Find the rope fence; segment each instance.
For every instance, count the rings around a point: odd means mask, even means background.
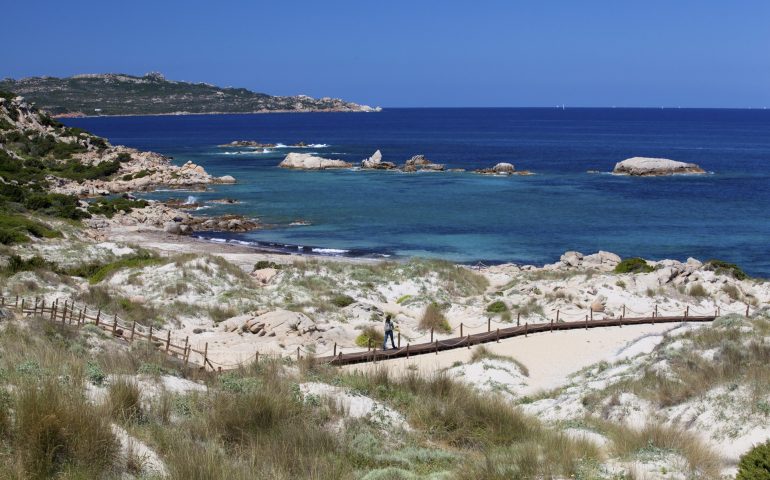
[[[603,317],[596,319],[590,307],[588,313],[556,310],[555,317],[549,319],[544,314],[536,317],[541,322],[529,323],[530,317],[525,317],[523,325],[521,315],[517,313],[516,324],[494,320],[489,316],[486,321],[475,324],[462,323],[446,332],[441,332],[443,338],[433,329],[417,337],[405,337],[407,344],[402,348],[402,334],[398,330],[396,350],[379,350],[370,338],[365,352],[358,346],[344,346],[334,343],[333,348],[321,352],[301,346],[296,348],[296,360],[311,357],[320,363],[339,365],[372,361],[433,352],[488,342],[531,333],[586,327],[617,326],[647,323],[665,323],[689,321],[709,321],[726,314],[744,314],[748,317],[751,309],[747,304],[745,311],[724,311],[718,306],[711,312],[698,311],[687,305],[681,315],[660,314],[657,304],[651,312],[635,311],[623,305],[620,318]],[[158,329],[151,325],[147,326],[134,321],[128,322],[115,315],[106,315],[99,309],[94,309],[71,300],[46,302],[45,298],[0,297],[0,307],[14,308],[24,316],[38,316],[55,323],[80,327],[91,324],[132,345],[134,341],[146,341],[165,354],[183,361],[185,365],[192,363],[204,369],[215,371],[246,366],[265,358],[286,358],[280,354],[255,352],[252,358],[234,363],[217,362],[210,357],[208,342],[201,348],[194,348],[187,335],[182,343],[174,343],[171,330]],[[626,317],[629,312],[638,317]],[[447,334],[458,336],[446,338]]]

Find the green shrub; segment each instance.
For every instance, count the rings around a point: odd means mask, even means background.
[[[366,347],[370,345],[370,339],[372,345],[376,347],[376,346],[381,345],[384,339],[384,326],[382,329],[373,326],[369,326],[364,328],[361,334],[359,334],[355,340],[355,344],[360,347]]]
[[[125,268],[142,268],[148,266],[159,264],[164,262],[157,255],[148,251],[142,250],[130,257],[125,258],[103,265],[89,277],[89,283],[93,285],[99,283],[119,270]]]
[[[142,200],[133,200],[121,197],[116,198],[106,199],[100,199],[91,203],[88,208],[88,211],[93,214],[99,214],[111,218],[120,211],[130,213],[134,208],[139,209],[143,208],[149,205],[149,202]]]
[[[738,280],[744,280],[750,277],[738,266],[735,264],[716,259],[711,259],[706,262],[705,267],[708,270],[713,271],[718,274],[728,275]]]
[[[31,271],[41,269],[51,269],[55,268],[52,263],[49,262],[39,256],[35,256],[25,259],[17,255],[12,255],[9,259],[8,263],[2,270],[3,274],[12,275],[24,271]]]
[[[488,305],[486,309],[487,313],[503,313],[508,311],[507,305],[502,301],[498,300]]]
[[[265,260],[261,260],[261,261],[256,262],[253,268],[254,271],[263,269],[268,268],[273,268],[277,270],[281,269],[282,265],[274,262]]]
[[[624,259],[615,267],[615,273],[648,273],[654,271],[653,267],[648,264],[644,259],[637,257],[630,258]]]
[[[349,296],[344,294],[334,296],[331,300],[331,303],[337,307],[342,308],[346,307],[354,303],[355,303],[355,299]]]
[[[47,227],[43,224],[20,215],[4,215],[0,213],[0,243],[6,244],[21,243],[28,241],[28,234],[40,238],[52,238],[61,237],[60,233]]]
[[[441,307],[436,302],[427,305],[419,323],[418,328],[423,331],[427,331],[432,329],[437,332],[446,333],[450,333],[452,329],[443,313]]]
[[[131,160],[131,155],[126,152],[122,152],[117,155],[116,159],[121,163],[126,162]]]
[[[86,364],[86,377],[88,381],[95,385],[102,385],[106,378],[106,374],[99,365],[99,364],[93,361],[88,361]]]
[[[736,480],[770,480],[770,440],[762,444],[758,445],[742,456],[739,462]]]

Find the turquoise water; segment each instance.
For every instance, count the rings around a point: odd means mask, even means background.
[[[252,242],[294,251],[300,248],[325,254],[439,257],[464,262],[553,262],[566,250],[592,252],[601,249],[627,256],[654,258],[720,258],[738,263],[755,275],[770,276],[770,218],[770,112],[761,110],[543,109],[389,109],[377,114],[294,114],[139,117],[68,119],[67,124],[83,127],[118,143],[171,155],[178,164],[188,160],[204,165],[211,174],[236,176],[238,185],[217,186],[204,193],[157,192],[154,197],[195,195],[201,201],[226,197],[240,200],[239,205],[217,205],[199,212],[203,214],[239,213],[259,218],[271,228],[240,235],[212,234],[218,238]],[[463,173],[417,173],[345,171],[301,172],[275,168],[290,148],[275,149],[268,153],[246,149],[219,149],[216,145],[238,139],[290,144],[302,141],[318,146],[300,151],[357,162],[381,148],[385,160],[400,163],[417,153],[452,168],[482,168],[505,160],[537,174],[529,177],[492,177]],[[654,156],[698,163],[713,174],[656,178],[633,178],[585,173],[589,170],[610,171],[616,162],[632,156]],[[309,225],[291,225],[300,220]]]

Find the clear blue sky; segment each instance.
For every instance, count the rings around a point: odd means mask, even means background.
[[[158,70],[171,79],[208,82],[224,86],[240,86],[267,93],[341,97],[358,102],[386,106],[549,106],[562,103],[572,106],[662,106],[770,107],[770,0],[621,0],[467,1],[401,0],[225,1],[58,1],[10,0],[2,6],[0,77],[116,72],[139,74]]]

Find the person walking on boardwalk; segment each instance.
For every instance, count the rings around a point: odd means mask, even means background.
[[[397,348],[394,341],[394,334],[393,336],[394,328],[394,323],[392,322],[392,318],[390,314],[388,314],[385,319],[384,332],[385,334],[383,344],[383,350],[387,350],[387,343],[389,337],[390,339],[393,350]]]

